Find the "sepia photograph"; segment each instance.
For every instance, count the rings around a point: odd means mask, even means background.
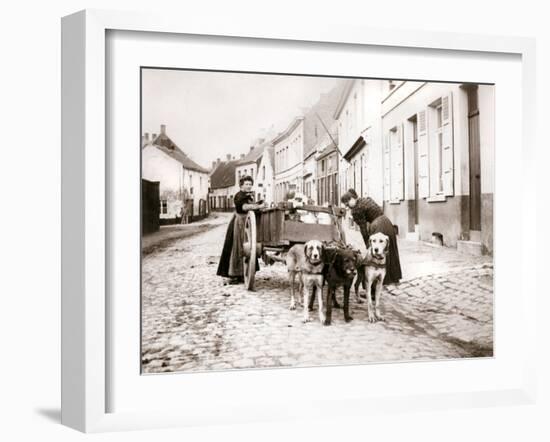
[[[493,211],[495,156],[495,84],[396,79],[335,77],[279,73],[211,71],[142,66],[141,79],[141,374],[176,373],[246,369],[265,369],[481,358],[494,356]]]

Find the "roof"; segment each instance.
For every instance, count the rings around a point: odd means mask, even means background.
[[[183,152],[167,135],[161,133],[153,140],[151,144],[169,156],[173,158],[182,164],[184,168],[195,171],[204,173],[208,173],[210,171],[196,163]]]
[[[215,168],[210,177],[210,187],[213,189],[230,187],[235,185],[235,171],[238,161],[229,161],[225,162],[222,162]]]
[[[356,80],[354,79],[349,80],[348,78],[344,84],[343,89],[341,92],[340,97],[334,112],[333,117],[334,119],[338,119],[343,108]]]
[[[304,132],[304,158],[307,158],[316,147],[323,137],[327,136],[327,130],[331,131],[331,135],[334,139],[336,131],[333,127],[335,122],[334,113],[349,80],[342,80],[332,90],[322,95],[317,102],[305,113]]]
[[[335,143],[331,143],[323,149],[318,155],[316,158],[319,160],[325,157],[334,152],[336,152],[336,146],[333,144]]]
[[[269,145],[266,150],[269,156],[271,167],[275,168],[275,150],[273,145]]]
[[[248,152],[243,159],[238,160],[238,166],[256,162],[259,163],[263,154],[265,148],[267,147],[268,143],[265,143],[261,145],[256,147],[255,147]]]
[[[271,142],[275,145],[276,144],[281,140],[288,136],[303,120],[303,117],[295,117],[286,129],[278,134],[273,138]]]

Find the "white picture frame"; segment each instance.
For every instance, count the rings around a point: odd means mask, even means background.
[[[232,399],[241,417],[198,409],[192,414],[175,411],[108,412],[107,397],[111,386],[107,374],[110,354],[106,336],[110,313],[106,290],[109,231],[107,227],[109,200],[109,188],[107,184],[106,121],[108,110],[106,106],[106,33],[113,30],[261,39],[385,47],[418,48],[434,51],[467,51],[479,54],[487,53],[510,54],[521,57],[522,87],[521,153],[525,169],[534,156],[535,44],[533,39],[408,31],[398,32],[366,28],[348,28],[341,26],[303,26],[299,28],[284,25],[215,23],[195,19],[95,10],[85,10],[63,18],[62,23],[62,382],[62,424],[86,432],[94,432],[251,421],[334,415],[337,407],[339,414],[366,414],[383,410],[389,412],[408,410],[533,403],[535,395],[535,351],[536,283],[525,277],[527,270],[526,257],[534,255],[535,242],[521,241],[522,268],[520,314],[516,320],[518,331],[525,339],[525,351],[521,356],[522,376],[512,379],[504,388],[456,393],[448,391],[411,396],[359,397],[341,397],[324,401],[312,399],[307,407],[294,404],[254,407],[252,402],[239,403],[237,398]],[[520,224],[535,218],[536,195],[533,176],[525,174],[521,190],[523,198]],[[330,404],[338,399],[338,407]]]

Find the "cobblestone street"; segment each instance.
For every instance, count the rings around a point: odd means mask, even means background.
[[[493,266],[491,257],[471,257],[447,248],[435,247],[421,243],[404,241],[399,243],[404,279],[399,285],[385,287],[382,299],[382,309],[387,321],[371,324],[366,319],[366,303],[357,304],[353,295],[350,301],[353,322],[345,323],[341,309],[333,310],[333,324],[327,328],[317,321],[301,324],[301,310],[290,311],[286,268],[280,263],[266,267],[261,262],[261,269],[256,275],[255,292],[247,292],[242,285],[224,286],[222,279],[215,274],[226,228],[231,214],[221,214],[209,224],[209,230],[175,241],[144,256],[142,263],[142,358],[144,373],[230,369],[355,364],[373,362],[493,356]],[[349,232],[348,241],[360,245],[357,232]]]

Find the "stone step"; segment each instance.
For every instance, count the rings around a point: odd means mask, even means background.
[[[457,251],[463,253],[475,256],[479,256],[483,255],[483,247],[481,243],[482,242],[458,240],[457,243]]]
[[[469,235],[469,240],[473,242],[481,242],[481,231],[470,230]]]
[[[407,232],[406,235],[406,240],[413,241],[419,241],[420,239],[420,237],[419,232]]]

